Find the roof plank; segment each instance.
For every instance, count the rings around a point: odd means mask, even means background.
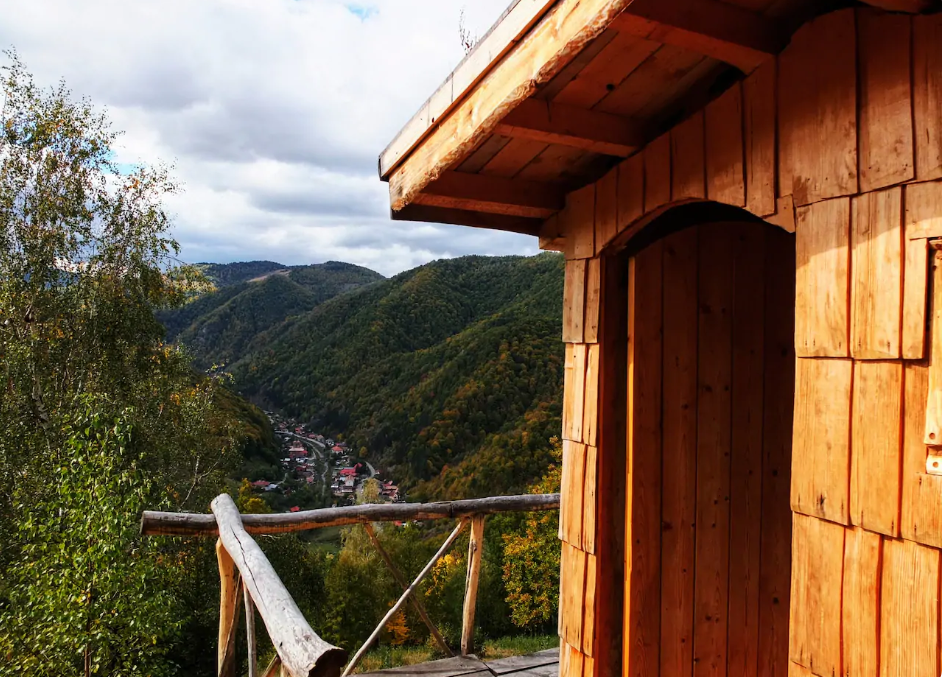
[[[563,193],[555,184],[504,178],[500,177],[452,172],[445,172],[438,180],[428,185],[423,192],[416,197],[416,204],[537,218],[546,218],[564,207]]]

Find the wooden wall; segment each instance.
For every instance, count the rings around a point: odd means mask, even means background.
[[[674,204],[705,199],[736,206],[796,234],[797,276],[794,290],[796,374],[790,501],[793,514],[792,566],[788,661],[790,677],[940,675],[939,588],[942,535],[942,446],[942,373],[942,281],[935,285],[932,240],[942,233],[942,16],[887,15],[872,9],[849,9],[822,16],[802,28],[782,54],[595,183],[568,195],[565,208],[546,229],[564,237],[567,260],[563,339],[568,343],[564,420],[563,586],[560,616],[563,676],[621,674],[621,648],[611,641],[620,620],[648,607],[663,542],[662,532],[634,519],[619,524],[625,500],[610,474],[626,467],[618,431],[630,421],[637,453],[627,459],[629,502],[636,501],[648,458],[643,452],[666,428],[658,412],[635,401],[625,413],[611,410],[619,395],[612,374],[626,369],[610,345],[626,322],[620,290],[630,289],[615,253]],[[627,624],[623,642],[635,675],[673,677],[652,654],[653,631]],[[635,268],[630,291],[642,306],[661,294],[659,280]],[[660,379],[659,364],[635,362],[630,379]],[[635,326],[632,351],[661,336],[651,327]],[[633,581],[623,610],[616,599],[620,577]],[[626,561],[618,561],[619,529],[630,539]],[[780,626],[759,628],[759,642],[773,642]],[[664,324],[664,341],[677,340],[680,329]],[[927,333],[927,320],[935,315],[941,327]],[[787,544],[777,543],[779,557],[788,557]],[[728,674],[725,667],[700,672]],[[772,668],[760,674],[785,675]]]

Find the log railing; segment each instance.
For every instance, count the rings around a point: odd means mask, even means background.
[[[412,594],[469,523],[471,527],[460,651],[463,656],[473,652],[474,619],[481,562],[485,516],[493,513],[550,510],[559,508],[559,494],[538,494],[496,497],[424,504],[369,504],[290,513],[241,515],[230,497],[223,493],[211,503],[212,514],[173,513],[144,511],[141,529],[143,535],[218,536],[216,547],[221,589],[217,666],[219,677],[235,677],[235,644],[240,604],[244,602],[248,650],[249,677],[276,677],[277,673],[298,677],[348,677],[388,622],[408,600],[427,625],[439,648],[447,654],[454,654],[428,616],[419,597]],[[403,593],[345,667],[347,652],[322,640],[309,625],[263,553],[249,534],[274,534],[362,523],[371,542],[377,549]],[[412,582],[408,584],[376,537],[371,522],[459,519],[457,525],[436,553]],[[256,671],[255,612],[257,608],[277,652],[273,661],[261,674]]]

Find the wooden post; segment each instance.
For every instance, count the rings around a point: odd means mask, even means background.
[[[476,602],[483,546],[484,515],[477,515],[472,517],[469,543],[466,582],[466,589],[464,598],[461,646],[461,655],[470,655],[474,649],[473,639]]]
[[[402,606],[411,594],[432,569],[435,564],[447,551],[464,528],[466,521],[462,519],[440,548],[398,600],[383,618],[370,636],[359,649],[344,670],[341,677],[348,677],[388,622]]]
[[[218,526],[219,538],[242,575],[242,579],[268,631],[269,636],[284,666],[293,677],[334,677],[339,673],[347,655],[345,651],[327,643],[316,634],[307,622],[260,548],[244,529],[239,511],[230,496],[223,494],[213,500],[211,507]]]
[[[255,611],[254,604],[247,589],[243,586],[246,626],[248,662],[248,677],[256,677],[257,669],[257,655],[255,625]]]
[[[232,559],[221,540],[217,540],[216,547],[217,561],[220,579],[220,604],[217,659],[217,674],[221,677],[235,677],[235,662],[234,649],[240,599],[240,576]]]
[[[454,652],[450,649],[437,628],[428,616],[423,604],[417,596],[410,596],[409,599],[417,613],[418,613],[429,629],[431,634],[441,650],[447,655],[454,656]],[[364,523],[364,528],[371,541],[384,560],[394,578],[405,592],[408,588],[408,584],[403,577],[389,555],[380,544],[370,523]]]

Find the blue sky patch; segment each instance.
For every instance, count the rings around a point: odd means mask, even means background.
[[[348,11],[349,11],[356,16],[362,21],[366,21],[371,17],[377,14],[379,10],[377,7],[351,3],[345,5]]]

